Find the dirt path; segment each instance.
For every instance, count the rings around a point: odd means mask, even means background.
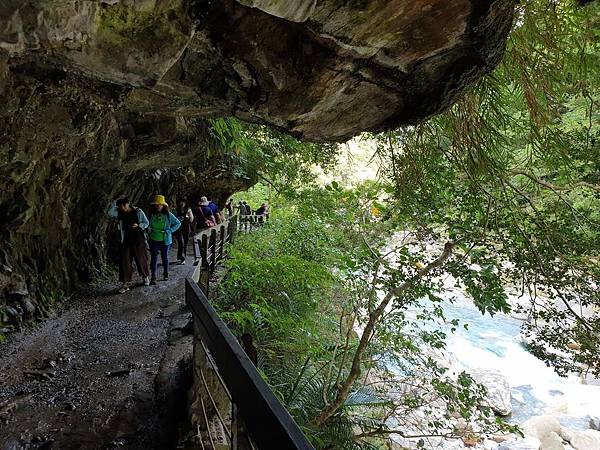
[[[174,265],[170,267],[170,280],[148,288],[141,285],[122,295],[115,294],[116,284],[104,286],[74,299],[66,310],[56,317],[45,321],[35,329],[13,335],[8,342],[0,345],[0,449],[102,449],[117,448],[140,449],[160,449],[171,448],[176,438],[178,415],[186,415],[185,392],[191,381],[186,366],[191,356],[192,343],[187,324],[190,316],[184,308],[184,278],[191,270],[191,265],[179,266]]]

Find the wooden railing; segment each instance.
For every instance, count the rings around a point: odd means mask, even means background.
[[[196,415],[200,418],[197,431],[202,448],[242,450],[275,450],[298,449],[309,450],[313,448],[285,408],[274,395],[227,326],[221,319],[208,300],[209,283],[218,261],[225,256],[226,244],[233,241],[240,226],[236,215],[224,223],[200,232],[193,237],[194,253],[196,260],[196,267],[192,276],[186,280],[185,294],[186,302],[192,310],[194,329],[194,373],[195,403],[202,410]],[[244,227],[242,231],[250,231],[253,227]]]
[[[234,241],[238,226],[238,216],[234,215],[223,223],[199,232],[192,239],[195,264],[200,268],[194,272],[195,282],[200,285],[207,296],[208,294],[210,276],[214,273],[218,261],[224,257],[224,250],[226,244]]]
[[[271,216],[267,213],[268,214],[256,215],[258,214],[243,215],[239,215],[238,227],[238,231],[244,232],[251,231],[257,227],[269,222]]]
[[[197,431],[203,448],[229,448],[233,450],[250,449],[273,450],[300,449],[309,450],[313,448],[288,412],[274,395],[227,326],[220,318],[198,285],[190,279],[186,279],[186,301],[192,310],[194,321],[195,349],[195,362],[203,361],[195,366],[195,384],[202,411],[201,424]],[[228,404],[223,404],[223,396],[228,399]]]

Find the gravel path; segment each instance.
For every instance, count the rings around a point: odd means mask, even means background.
[[[46,320],[34,329],[15,334],[0,347],[0,449],[106,449],[113,448],[148,449],[171,448],[176,440],[177,416],[186,414],[185,389],[188,382],[185,367],[191,356],[192,343],[188,323],[190,316],[184,306],[184,277],[190,273],[191,265],[170,267],[171,280],[147,287],[140,285],[123,295],[115,294],[117,284],[104,286],[73,298],[66,309],[56,317]]]

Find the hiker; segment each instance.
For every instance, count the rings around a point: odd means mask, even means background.
[[[192,206],[192,212],[194,219],[192,225],[192,233],[190,234],[196,234],[202,227],[203,229],[203,224],[200,223],[201,214],[199,202]]]
[[[156,274],[158,262],[158,255],[160,252],[163,268],[163,280],[168,280],[168,266],[169,268],[168,255],[169,249],[172,243],[172,233],[180,228],[181,222],[169,211],[168,206],[163,195],[156,195],[154,200],[151,205],[151,210],[149,220],[149,243],[151,258],[151,276],[150,285],[156,285]]]
[[[213,200],[209,200],[209,204],[208,205],[212,212],[215,219],[216,224],[218,224],[222,223],[224,218],[223,217],[221,212],[219,209],[217,204]]]
[[[198,217],[201,228],[209,228],[216,225],[216,222],[212,210],[209,206],[209,202],[207,197],[203,196],[200,200],[198,209],[199,217]]]
[[[245,209],[242,202],[243,201],[239,201],[237,206],[238,212],[238,213],[240,216],[245,214]]]
[[[121,287],[118,292],[123,293],[128,292],[133,273],[132,260],[134,260],[139,274],[142,278],[146,286],[150,284],[148,262],[144,231],[148,228],[149,224],[148,220],[145,214],[141,209],[131,205],[128,197],[122,197],[112,202],[108,212],[109,217],[118,220],[118,227],[120,234],[119,269],[119,280],[121,283]]]
[[[208,205],[208,206],[212,211],[214,216],[219,210],[218,206],[213,200],[209,200]]]
[[[177,219],[181,222],[181,226],[177,231],[173,232],[177,242],[177,258],[179,264],[185,264],[185,261],[187,246],[190,234],[192,230],[192,225],[194,221],[194,216],[192,211],[187,204],[187,199],[181,197],[177,202],[176,215]]]
[[[229,199],[226,204],[225,206],[225,210],[226,208],[228,218],[232,217],[234,214],[234,208],[232,199]]]
[[[267,211],[267,207],[266,203],[262,203],[260,207],[257,209],[256,214],[256,215],[261,216],[265,215]]]
[[[250,206],[248,205],[246,201],[244,201],[242,202],[244,213],[244,215],[252,215],[252,211]]]
[[[266,203],[262,203],[260,207],[257,209],[256,214],[258,217],[258,221],[259,223],[263,223],[264,221],[264,217],[268,214],[267,212],[267,208],[268,208]]]

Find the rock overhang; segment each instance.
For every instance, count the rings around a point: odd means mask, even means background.
[[[8,69],[26,60],[43,62],[91,79],[111,83],[128,91],[115,107],[138,112],[173,115],[214,116],[233,116],[278,127],[304,139],[318,141],[342,141],[363,131],[377,131],[419,122],[451,106],[464,89],[495,67],[501,58],[512,21],[514,2],[507,0],[299,0],[292,2],[272,0],[226,0],[215,2],[192,0],[106,0],[100,1],[68,0],[25,3],[13,0],[0,7],[0,47],[6,56]]]

